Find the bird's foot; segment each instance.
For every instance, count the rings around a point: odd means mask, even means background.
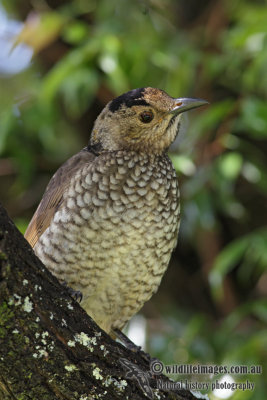
[[[152,359],[150,355],[142,350],[141,346],[138,346],[134,343],[123,333],[118,329],[113,329],[114,335],[123,343],[125,347],[132,351],[136,353],[140,353],[145,360],[150,363]]]
[[[78,290],[74,290],[74,289],[68,286],[66,281],[65,281],[61,284],[67,289],[70,296],[76,301],[80,303],[81,303],[83,296],[82,292]]]

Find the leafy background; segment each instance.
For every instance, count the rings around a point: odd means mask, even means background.
[[[266,160],[267,146],[267,5],[265,0],[136,0],[72,0],[4,1],[0,2],[0,199],[19,228],[24,231],[40,199],[48,181],[58,166],[87,143],[94,120],[105,104],[113,97],[133,88],[147,86],[160,87],[175,97],[201,97],[210,101],[210,106],[185,115],[186,130],[171,149],[171,156],[180,180],[182,200],[182,222],[178,245],[159,291],[144,307],[148,351],[168,364],[263,365],[262,375],[231,375],[235,382],[251,381],[257,385],[254,391],[209,393],[211,400],[228,396],[234,399],[266,399],[267,319],[267,245],[266,204],[267,182]],[[192,381],[214,381],[225,376],[190,377]]]

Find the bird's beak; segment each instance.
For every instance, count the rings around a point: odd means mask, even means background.
[[[178,114],[204,105],[209,104],[209,102],[205,100],[201,99],[187,98],[178,98],[176,99],[175,100],[175,105],[174,107],[171,111],[171,113]]]

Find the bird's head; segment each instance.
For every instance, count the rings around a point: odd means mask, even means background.
[[[199,99],[183,98],[172,98],[164,91],[156,88],[146,87],[132,90],[110,101],[97,118],[92,133],[90,141],[90,145],[100,145],[103,150],[113,151],[116,150],[125,150],[143,152],[154,154],[160,154],[167,150],[178,134],[180,125],[181,114],[185,111],[207,104],[207,101]]]

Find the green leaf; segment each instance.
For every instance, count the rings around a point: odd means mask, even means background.
[[[267,231],[266,227],[254,232],[232,242],[222,250],[216,259],[209,276],[209,280],[213,294],[216,299],[221,299],[223,295],[223,288],[222,286],[225,275],[231,271],[244,257],[249,259],[254,265],[254,269],[257,264],[261,268],[267,268],[266,258],[267,238]]]
[[[196,170],[196,167],[192,160],[187,156],[185,155],[180,155],[170,154],[170,157],[174,166],[174,167],[177,171],[181,172],[185,175],[190,176],[194,174]]]
[[[211,287],[213,293],[217,299],[222,297],[222,285],[224,276],[233,268],[234,268],[236,264],[240,259],[244,253],[247,247],[248,242],[248,238],[246,237],[241,239],[240,239],[233,242],[224,249],[219,255],[216,260],[212,270],[209,276],[209,280]]]
[[[218,162],[218,166],[220,171],[225,178],[229,180],[235,180],[238,176],[241,170],[243,161],[241,156],[240,153],[234,152],[224,153],[219,159]]]
[[[263,138],[267,138],[267,105],[266,100],[262,100],[254,97],[245,98],[241,104],[241,113],[240,118],[237,122],[237,127],[240,129],[244,129],[248,134],[254,138],[258,138],[259,139]]]

